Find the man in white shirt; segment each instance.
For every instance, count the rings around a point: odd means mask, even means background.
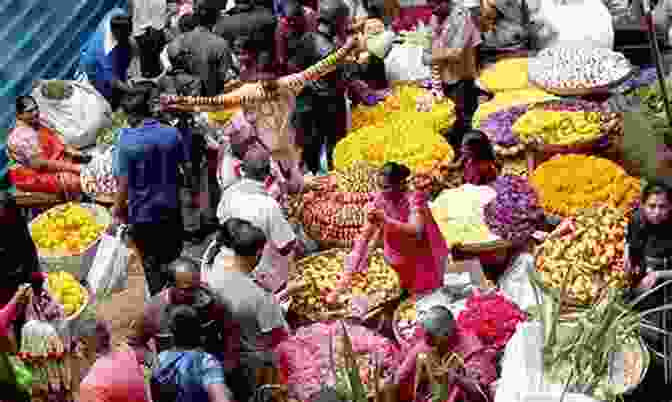
[[[132,18],[133,31],[132,35],[138,47],[142,74],[143,78],[155,78],[161,74],[162,70],[160,55],[168,40],[164,31],[168,15],[167,0],[128,0],[128,8]]]
[[[287,282],[289,265],[293,259],[296,242],[296,236],[290,224],[284,215],[280,205],[267,191],[266,186],[271,176],[271,166],[269,160],[254,160],[244,162],[241,169],[244,178],[233,184],[223,193],[218,207],[217,216],[222,223],[231,218],[237,218],[249,221],[264,232],[268,240],[260,261],[253,274],[259,284],[269,291],[274,293],[281,289]]]

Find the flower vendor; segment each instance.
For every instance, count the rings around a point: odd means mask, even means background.
[[[478,185],[487,185],[491,183],[496,179],[499,172],[499,166],[496,159],[494,149],[489,139],[483,132],[476,130],[472,130],[465,135],[461,145],[461,157],[457,163],[463,165],[464,173],[464,182],[469,184]]]
[[[451,311],[444,306],[439,305],[429,309],[423,317],[421,324],[422,336],[406,355],[395,376],[395,384],[400,384],[402,391],[401,400],[425,400],[429,393],[432,401],[449,401],[485,402],[490,399],[490,385],[497,379],[496,360],[496,349],[485,347],[477,336],[460,329]],[[416,383],[418,388],[413,389]]]
[[[636,290],[640,292],[646,291],[663,282],[672,279],[672,230],[672,189],[669,184],[663,183],[649,182],[643,189],[640,208],[635,211],[627,228],[626,241],[626,266],[635,281]],[[664,302],[659,298],[653,298],[651,302],[660,303]],[[648,299],[645,303],[650,303]]]
[[[471,127],[472,118],[478,107],[478,98],[480,93],[475,82],[478,73],[477,58],[477,48],[482,42],[479,29],[475,23],[470,12],[464,6],[453,0],[432,0],[428,3],[432,10],[431,26],[433,30],[432,47],[431,52],[424,52],[423,59],[424,64],[433,66],[437,71],[433,71],[432,77],[435,96],[441,98],[445,96],[454,100],[457,120],[450,135],[449,141],[454,148],[458,148],[466,131]]]
[[[10,181],[17,189],[28,192],[63,194],[68,198],[73,198],[81,194],[80,174],[83,163],[88,163],[91,158],[64,144],[61,138],[45,124],[41,117],[38,105],[34,98],[27,96],[21,96],[16,99],[16,125],[10,132],[7,139],[7,149],[9,157],[15,162],[9,172]]]
[[[411,173],[407,167],[393,162],[389,162],[384,165],[380,174],[382,189],[373,202],[369,214],[369,223],[364,227],[360,236],[355,242],[347,269],[357,272],[366,260],[369,240],[383,233],[385,258],[400,277],[401,287],[415,294],[427,294],[442,286],[444,268],[449,254],[449,250],[429,209],[428,202],[428,195],[425,191],[428,179],[418,179],[417,187],[421,190],[409,193],[405,185]]]

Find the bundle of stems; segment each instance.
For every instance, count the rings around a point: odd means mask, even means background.
[[[608,289],[607,297],[600,303],[585,309],[581,315],[566,328],[570,330],[567,336],[559,337],[560,313],[567,291],[571,273],[566,271],[560,290],[548,288],[543,283],[537,272],[531,271],[530,275],[538,305],[538,316],[544,336],[543,353],[543,369],[541,373],[541,381],[555,377],[564,377],[566,373],[559,375],[561,368],[569,368],[569,374],[564,379],[564,388],[561,399],[562,402],[568,392],[577,392],[598,397],[603,400],[618,400],[623,391],[609,385],[610,370],[615,353],[622,350],[623,345],[638,341],[641,329],[650,331],[666,336],[672,335],[644,319],[648,316],[672,309],[672,304],[667,304],[641,312],[636,310],[637,305],[672,282],[666,282],[644,293],[630,301],[626,300],[627,295],[625,291],[617,289]],[[654,350],[657,355],[662,355]]]
[[[345,367],[337,367],[336,360],[336,353],[334,349],[334,340],[332,336],[329,342],[330,365],[334,376],[338,381],[339,371],[344,371],[346,375],[346,389],[337,389],[337,391],[346,401],[355,402],[368,402],[370,393],[365,385],[366,381],[362,378],[359,365],[356,354],[353,349],[352,342],[344,322],[341,321],[343,334],[341,338]],[[374,385],[374,395],[378,400],[381,390],[379,389],[383,376],[383,366],[379,359],[374,359],[374,368],[367,383]]]

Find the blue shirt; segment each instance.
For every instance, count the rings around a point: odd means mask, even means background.
[[[226,384],[224,370],[220,362],[208,353],[198,350],[183,351],[169,350],[160,353],[158,359],[158,366],[154,371],[152,377],[153,381],[159,384],[169,384],[177,386],[176,402],[210,402],[207,387],[214,384]]]
[[[181,133],[176,128],[163,126],[156,120],[145,120],[143,126],[138,128],[129,128],[120,130],[119,140],[114,158],[113,171],[115,177],[124,177],[128,179],[129,223],[154,223],[162,221],[161,216],[179,211],[180,205],[179,191],[180,181],[179,167],[189,160],[189,149],[185,146]]]
[[[105,38],[110,29],[110,21],[114,16],[126,14],[123,10],[116,8],[108,13],[100,24],[95,32],[86,44],[81,48],[79,70],[85,73],[99,93],[109,100],[112,96],[111,82],[115,79],[126,81],[128,69],[131,61],[131,49],[117,46],[107,54],[105,54]]]

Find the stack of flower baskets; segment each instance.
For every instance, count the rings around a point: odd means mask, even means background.
[[[529,106],[526,111],[515,120],[511,129],[513,135],[517,137],[518,141],[528,147],[541,152],[536,158],[545,160],[557,154],[567,154],[571,153],[590,154],[607,149],[612,141],[622,134],[622,115],[610,112],[607,105],[581,100],[563,99],[545,101]]]
[[[322,180],[317,189],[306,193],[301,197],[303,205],[301,209],[304,227],[309,237],[319,243],[325,248],[338,247],[349,248],[367,220],[365,206],[374,199],[378,187],[377,178],[377,169],[364,162],[359,162],[347,169],[336,171]]]

